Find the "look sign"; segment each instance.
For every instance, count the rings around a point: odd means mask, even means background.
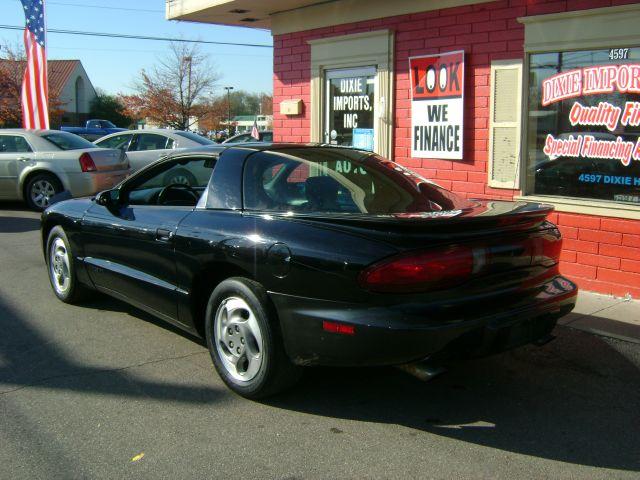
[[[463,159],[463,103],[464,81],[464,51],[455,51],[440,54],[410,58],[411,97],[412,139],[412,157],[442,159]]]

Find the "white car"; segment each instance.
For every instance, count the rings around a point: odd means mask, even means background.
[[[0,200],[25,200],[31,209],[44,210],[49,204],[52,196],[66,190],[74,197],[87,196],[112,187],[126,177],[130,172],[128,161],[124,153],[116,149],[103,149],[76,135],[66,132],[50,130],[0,129]]]
[[[216,145],[213,141],[194,133],[186,131],[163,129],[150,129],[148,130],[130,130],[107,135],[93,142],[100,147],[119,149],[126,152],[133,172],[165,156],[177,148],[190,148],[208,145]]]

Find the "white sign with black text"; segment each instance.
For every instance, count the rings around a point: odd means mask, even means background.
[[[463,159],[464,89],[464,51],[458,51],[410,58],[411,96],[411,156],[416,158]]]

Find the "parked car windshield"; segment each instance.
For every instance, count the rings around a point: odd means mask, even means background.
[[[45,133],[40,136],[62,150],[76,150],[81,149],[96,148],[96,145],[81,137],[67,132],[57,132],[53,133]]]
[[[244,204],[246,209],[251,210],[380,214],[396,214],[447,211],[467,208],[473,204],[400,165],[368,152],[349,149],[319,147],[315,148],[295,148],[256,153],[248,158],[244,172]]]
[[[90,122],[89,120],[87,127],[89,128],[106,129],[117,128],[112,122],[105,120],[91,120]]]
[[[175,134],[193,141],[201,145],[209,145],[216,143],[200,135],[196,134],[192,132],[184,131],[176,131]]]

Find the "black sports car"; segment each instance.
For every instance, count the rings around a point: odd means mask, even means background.
[[[577,286],[558,274],[561,234],[546,218],[552,206],[520,202],[465,200],[397,164],[366,151],[314,145],[258,144],[230,147],[218,146],[176,153],[141,170],[115,188],[90,199],[73,199],[54,204],[42,215],[42,242],[51,283],[56,296],[64,302],[78,302],[87,291],[96,290],[112,295],[206,339],[216,370],[231,389],[248,398],[265,397],[292,384],[306,365],[389,365],[423,361],[437,366],[456,357],[484,355],[547,338],[557,319],[574,308]],[[171,183],[173,178],[196,178],[196,183]]]

